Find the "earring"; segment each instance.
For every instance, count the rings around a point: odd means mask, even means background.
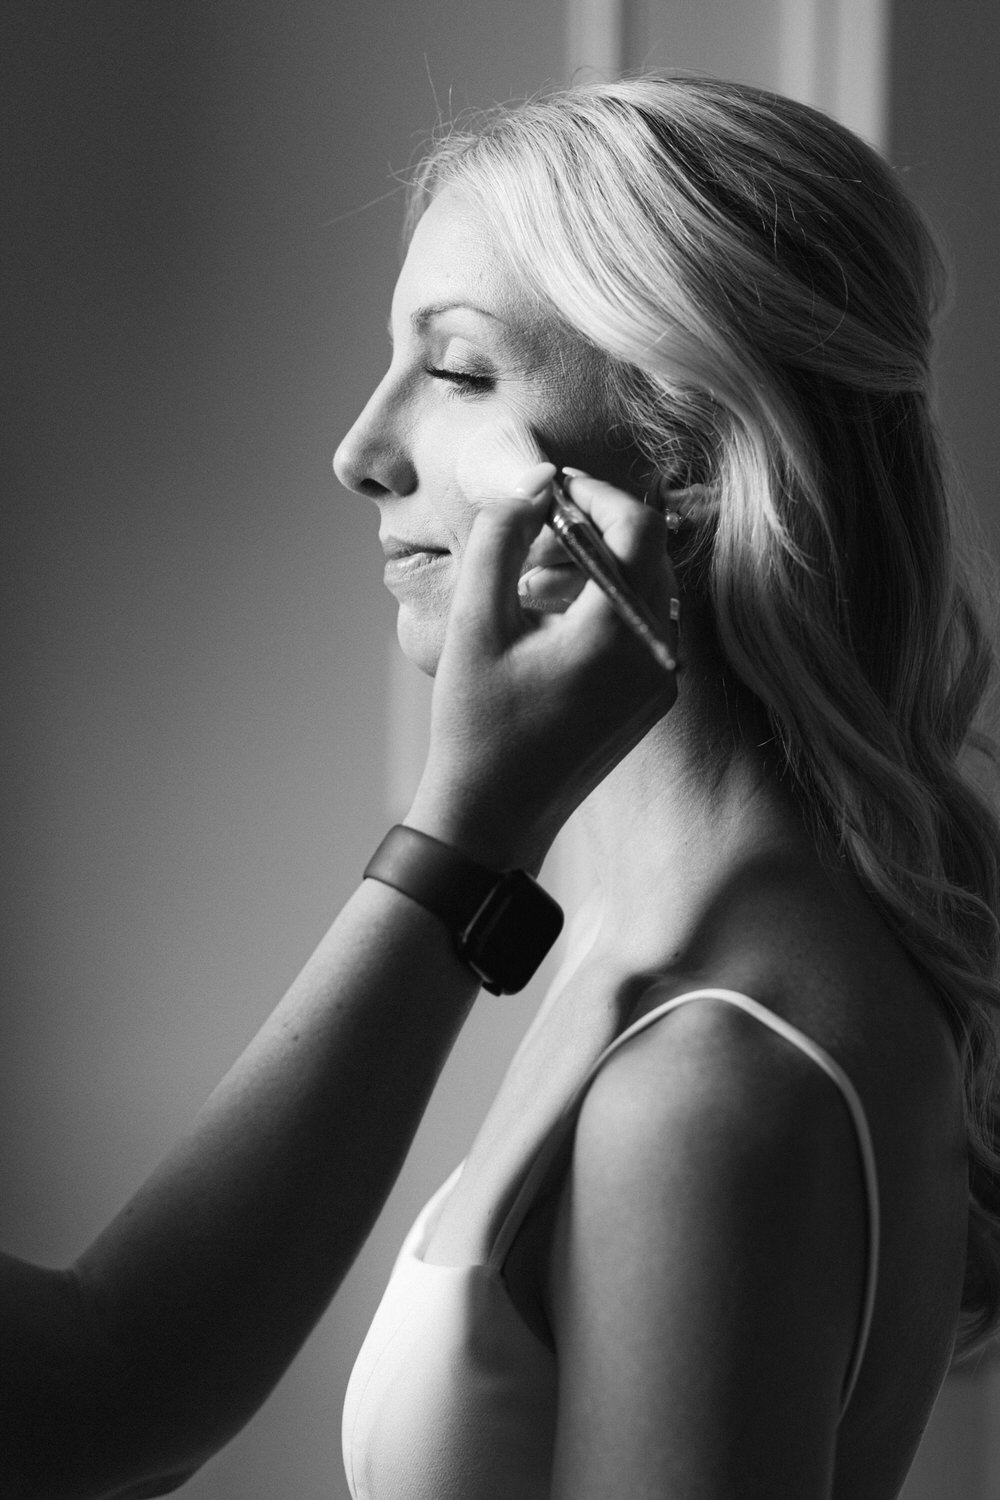
[[[670,506],[670,499],[675,492],[663,476],[655,476],[644,493],[642,499],[643,504],[651,506],[661,512],[668,530],[672,533],[676,533],[684,523],[685,517]]]

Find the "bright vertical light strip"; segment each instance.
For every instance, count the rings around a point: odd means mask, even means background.
[[[782,0],[777,56],[778,74],[776,85],[780,91],[827,111],[880,150],[886,149],[888,129],[888,75],[889,17],[888,0]]]
[[[386,811],[390,822],[402,821],[416,792],[425,762],[429,740],[432,681],[421,673],[403,654],[394,634],[391,639],[388,678],[388,711],[386,755]]]
[[[566,38],[566,75],[571,80],[578,71],[613,74],[621,71],[625,65],[625,0],[565,0]]]
[[[837,8],[839,20],[836,62],[836,97],[833,110],[837,117],[877,148],[885,150],[888,144],[888,65],[889,21],[887,0],[838,0]]]
[[[821,82],[820,73],[820,28],[822,0],[782,0],[777,53],[777,89],[795,99],[820,107]]]

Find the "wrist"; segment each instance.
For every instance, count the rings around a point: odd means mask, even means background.
[[[537,826],[504,816],[501,808],[483,806],[479,800],[436,788],[433,783],[422,782],[403,821],[407,825],[457,849],[478,863],[492,870],[522,869],[537,877],[558,830],[555,826],[550,833]]]
[[[391,886],[429,910],[449,931],[458,954],[486,988],[495,994],[516,993],[529,981],[555,941],[564,923],[561,907],[522,869],[497,870],[488,868],[459,849],[409,825],[397,825],[389,831],[365,869],[364,876]]]

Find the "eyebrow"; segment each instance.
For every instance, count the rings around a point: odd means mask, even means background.
[[[456,299],[455,300],[438,302],[421,307],[411,314],[410,323],[416,333],[422,334],[433,319],[447,312],[454,310],[468,311],[496,322],[504,321],[498,314],[475,304]],[[388,323],[390,339],[392,335],[392,321],[390,316]]]

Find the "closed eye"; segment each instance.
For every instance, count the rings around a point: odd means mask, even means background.
[[[495,382],[492,376],[476,374],[465,371],[429,366],[425,366],[425,373],[435,379],[445,381],[455,386],[456,390],[471,394],[481,394],[494,388]]]

